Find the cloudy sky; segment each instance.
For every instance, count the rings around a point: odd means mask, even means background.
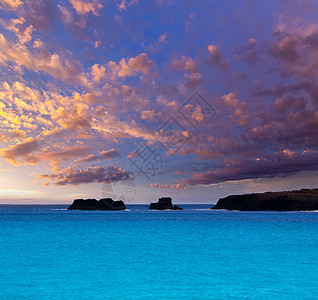
[[[179,203],[215,203],[219,197],[235,193],[317,187],[318,143],[318,10],[315,0],[204,0],[200,1],[162,0],[91,0],[0,0],[0,203],[69,203],[73,198],[107,196],[120,197],[130,203],[147,203],[161,196],[170,195]]]

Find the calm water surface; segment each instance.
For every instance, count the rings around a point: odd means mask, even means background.
[[[148,206],[138,205],[128,205],[128,210],[119,212],[95,211],[66,211],[66,205],[36,206],[12,206],[0,205],[0,299],[203,299],[245,298],[254,299],[318,299],[318,212],[234,212],[209,210],[210,205],[183,205],[184,211],[149,211]]]

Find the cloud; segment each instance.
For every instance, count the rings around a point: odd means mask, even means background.
[[[300,59],[300,53],[298,53],[298,44],[299,40],[295,37],[287,36],[273,46],[271,51],[273,56],[275,56],[287,61],[294,62],[298,63]]]
[[[109,160],[114,158],[120,156],[119,151],[112,148],[113,149],[107,150],[100,152],[100,156],[104,159]]]
[[[56,113],[53,117],[53,119],[57,121],[62,127],[68,130],[73,130],[78,131],[87,130],[91,129],[91,118],[88,113],[89,108],[86,104],[80,103],[74,103],[73,106],[64,108],[65,107],[59,107]]]
[[[257,40],[253,38],[248,39],[247,47],[241,47],[238,51],[237,55],[247,62],[249,65],[253,65],[258,62],[259,62],[260,59],[259,54],[260,56],[260,52],[257,48],[257,44],[258,46]]]
[[[196,85],[202,82],[202,75],[199,73],[193,73],[189,74],[187,73],[183,75],[186,81],[185,84],[187,87],[192,88]]]
[[[138,152],[137,151],[133,151],[129,153],[128,152],[127,158],[131,160],[132,159],[139,156]]]
[[[127,61],[125,58],[121,59],[119,63],[117,64],[114,62],[110,62],[108,63],[108,67],[120,77],[133,76],[137,74],[135,73],[142,73],[147,74],[149,73],[151,68],[153,67],[154,63],[151,61],[146,53],[142,53],[140,54],[134,58],[127,58]]]
[[[128,4],[126,0],[120,0],[118,4],[117,5],[118,9],[122,12],[122,11],[126,11],[127,9],[127,5],[130,6],[130,5],[138,3],[138,0],[134,0],[128,1]]]
[[[158,42],[161,43],[167,43],[167,34],[165,33],[161,35],[160,35],[158,39]]]
[[[243,126],[247,125],[251,117],[250,112],[246,103],[240,100],[238,95],[236,91],[226,94],[221,97],[222,103],[226,106],[229,111],[229,116],[227,117],[233,121],[233,122],[239,124],[237,125]]]
[[[274,43],[270,48],[270,55],[279,63],[278,66],[280,69],[280,74],[282,78],[290,77],[297,78],[299,82],[293,82],[284,86],[278,85],[276,90],[272,89],[271,93],[277,95],[278,92],[298,92],[302,90],[306,92],[311,96],[312,104],[318,107],[318,67],[318,24],[310,24],[306,26],[296,26],[293,24],[280,24],[276,29],[275,33],[276,39]]]
[[[19,7],[23,5],[23,2],[20,0],[0,0],[0,4],[1,4],[0,8],[4,8],[10,10],[15,10]]]
[[[179,118],[183,128],[172,137],[172,143],[192,136],[176,154],[176,171],[181,159],[189,163],[185,174],[194,185],[259,176],[275,176],[275,166],[271,164],[271,158],[286,161],[286,170],[292,171],[309,167],[304,157],[314,157],[313,151],[318,151],[317,137],[318,127],[318,28],[316,24],[298,26],[297,21],[293,26],[281,25],[276,28],[272,40],[264,40],[261,34],[246,41],[252,32],[246,32],[245,37],[231,39],[226,42],[226,53],[238,55],[250,65],[231,59],[231,69],[235,72],[226,72],[226,79],[219,75],[221,70],[229,70],[229,63],[219,46],[203,44],[201,37],[208,36],[198,15],[193,23],[195,12],[190,13],[192,25],[184,36],[158,28],[150,41],[138,21],[132,29],[132,16],[128,6],[133,1],[118,1],[102,9],[100,1],[70,1],[70,5],[63,1],[58,5],[49,0],[37,1],[24,0],[17,11],[18,17],[13,17],[12,12],[2,20],[2,25],[8,30],[7,35],[0,35],[0,61],[5,81],[0,86],[0,118],[3,130],[0,139],[9,143],[25,142],[25,137],[45,137],[45,150],[39,148],[19,156],[12,145],[1,152],[13,164],[35,164],[39,162],[67,167],[69,161],[74,174],[85,177],[87,164],[118,158],[120,153],[130,152],[132,143],[153,141],[156,137],[157,121],[164,123],[170,115]],[[205,107],[195,102],[185,106],[189,112],[184,121],[178,110],[189,96],[189,90],[199,86],[218,111],[216,118],[205,119]],[[94,18],[99,14],[109,9],[122,16],[122,24],[113,25],[113,18]],[[61,169],[51,174],[51,180],[57,183],[59,175],[68,184],[75,181]],[[82,35],[74,35],[73,27],[64,35],[58,36],[64,25],[56,26],[62,20],[66,29],[73,24]],[[171,25],[175,19],[164,7],[155,7],[166,14]],[[111,145],[116,140],[121,142],[116,145],[123,148],[103,150],[106,145]],[[188,37],[192,31],[198,36],[189,44]],[[45,24],[55,25],[50,32],[45,32]],[[180,30],[184,31],[187,12],[180,25]],[[237,52],[237,45],[243,39],[243,45]],[[243,79],[239,82],[235,80],[235,73]],[[269,36],[270,28],[266,28],[265,39]],[[293,161],[299,160],[299,164],[291,168]],[[49,75],[58,80],[51,80],[42,75]],[[84,163],[86,168],[73,167]],[[57,51],[64,45],[69,49]],[[83,59],[84,64],[72,57]],[[136,48],[136,41],[140,42],[140,48]],[[135,150],[127,156],[133,158]],[[116,3],[120,10],[125,12],[121,14],[117,10]],[[49,13],[54,5],[56,12]],[[216,36],[215,41],[224,41]],[[151,45],[160,45],[155,50]],[[96,40],[98,49],[93,48]],[[198,130],[191,127],[197,124]],[[142,26],[148,25],[141,20]],[[211,65],[219,69],[212,70]],[[95,169],[89,169],[95,175]],[[173,151],[172,145],[168,150]]]
[[[86,146],[80,146],[74,145],[76,146],[62,147],[63,148],[58,150],[56,149],[50,149],[49,147],[45,148],[42,152],[38,153],[37,156],[39,159],[55,163],[59,163],[63,161],[73,160],[71,159],[77,158],[86,154],[90,151],[89,150]]]
[[[300,153],[295,152],[285,149],[284,150],[275,152],[274,154],[269,156],[251,159],[228,158],[224,160],[224,164],[212,171],[208,171],[194,174],[191,179],[183,179],[183,183],[191,185],[205,185],[214,184],[222,182],[255,178],[272,177],[282,176],[293,173],[305,170],[316,170],[318,166],[318,152],[310,151],[304,151]]]
[[[6,142],[6,138],[5,135],[4,135],[0,133],[0,142]]]
[[[126,1],[125,0],[121,0],[120,3],[117,4],[118,9],[121,11],[127,10]]]
[[[207,49],[209,53],[209,57],[208,62],[209,62],[222,69],[227,69],[229,68],[229,64],[227,59],[223,59],[221,51],[219,46],[211,45],[210,44],[207,48]]]
[[[99,9],[100,11],[103,7],[99,0],[92,0],[88,1],[84,0],[69,0],[73,7],[79,15],[85,15],[91,12],[94,15],[98,16],[99,14]]]
[[[173,184],[167,184],[152,183],[152,184],[148,185],[153,188],[168,189],[185,190],[187,190],[191,188],[187,185],[179,183]]]
[[[7,161],[16,166],[20,165],[21,164],[18,159],[21,158],[26,162],[28,163],[32,163],[32,164],[37,162],[37,160],[31,153],[38,150],[41,146],[44,140],[42,139],[35,139],[31,137],[22,142],[21,142],[15,145],[8,148],[2,149],[0,152],[1,156],[5,158]]]
[[[15,81],[10,85],[6,82],[0,83],[0,93],[3,106],[0,103],[0,114],[2,118],[2,123],[8,128],[18,130],[23,128],[23,132],[27,129],[35,130],[43,127],[52,130],[54,126],[50,117],[50,115],[56,113],[53,101],[49,101],[39,90],[30,87],[21,82]]]
[[[81,159],[79,159],[75,161],[76,163],[79,162],[84,163],[96,161],[100,159],[102,157],[98,156],[97,156],[90,154],[85,157]]]
[[[94,81],[97,82],[101,81],[105,76],[105,71],[106,71],[105,67],[101,66],[97,64],[94,64],[91,69],[92,69],[91,74]]]
[[[101,155],[94,155],[90,154],[85,157],[81,159],[76,160],[75,162],[80,162],[84,163],[91,162],[104,159],[109,160],[110,160],[119,156],[121,156],[120,155],[119,151],[112,148],[113,149],[101,151],[100,154]]]
[[[148,74],[150,70],[153,65],[153,62],[151,61],[146,53],[142,53],[140,54],[134,58],[130,58],[128,62],[128,65],[131,70],[135,72],[140,72],[146,74]]]
[[[18,18],[20,19],[11,19],[10,22],[0,19],[0,24],[6,29],[14,32],[18,38],[21,44],[24,44],[30,42],[32,38],[32,33],[34,29],[32,25],[27,26],[26,23],[25,25],[26,21],[23,17]]]
[[[0,153],[7,161],[16,166],[25,163],[29,163],[35,164],[39,162],[49,162],[50,164],[57,165],[63,162],[66,162],[83,156],[89,154],[89,149],[85,146],[78,146],[60,147],[60,149],[49,146],[38,152],[44,143],[44,139],[40,138],[37,139],[29,138],[25,140],[25,141],[1,150]]]
[[[183,70],[186,72],[195,73],[198,71],[198,62],[193,59],[184,55],[180,58],[176,58],[171,61],[171,68],[178,71]]]
[[[140,98],[136,94],[132,99],[125,98],[125,102],[117,103],[113,99],[121,99],[116,95],[108,94],[104,91],[97,90],[92,92],[74,93],[69,96],[53,91],[38,90],[30,87],[21,82],[15,82],[9,85],[6,81],[0,84],[0,117],[3,125],[8,129],[16,129],[31,130],[34,135],[40,134],[47,139],[50,138],[54,145],[54,141],[64,139],[65,143],[69,144],[67,137],[74,139],[75,137],[82,138],[84,143],[97,137],[111,140],[115,139],[139,137],[149,139],[153,134],[151,128],[133,121],[129,121],[121,120],[121,116],[125,115],[124,107],[129,105],[135,109],[142,109],[150,104],[149,100]]]
[[[59,13],[57,9],[56,1],[46,0],[36,0],[38,1],[30,0],[23,0],[24,4],[18,11],[19,15],[25,19],[29,24],[33,26],[34,29],[42,31],[51,30],[53,29],[54,23],[59,17]]]
[[[153,121],[156,115],[157,114],[153,111],[155,110],[144,110],[146,111],[142,111],[141,114],[141,119],[144,120],[148,120]]]
[[[33,50],[29,50],[26,46],[19,43],[15,44],[9,41],[0,33],[0,64],[4,64],[7,62],[13,62],[19,66],[23,66],[34,71],[43,71],[56,78],[63,81],[85,85],[87,85],[87,81],[86,76],[83,72],[81,64],[72,58],[68,59],[56,53],[51,54],[46,48],[42,47]]]
[[[131,178],[131,173],[122,169],[112,165],[109,165],[105,168],[98,166],[93,166],[86,169],[76,169],[72,167],[64,168],[54,168],[53,173],[47,174],[40,174],[35,178],[39,180],[44,180],[48,183],[53,182],[53,184],[58,186],[69,185],[76,185],[95,182],[98,183],[108,183],[127,180]]]
[[[13,129],[12,130],[8,130],[8,131],[2,134],[0,134],[0,141],[7,142],[9,140],[25,140],[26,134],[23,130]]]
[[[156,4],[160,5],[169,6],[174,5],[176,2],[176,0],[156,0],[156,2],[155,0]]]

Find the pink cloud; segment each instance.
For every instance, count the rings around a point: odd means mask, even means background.
[[[196,85],[202,82],[202,75],[199,73],[191,73],[189,74],[187,73],[183,75],[186,80],[185,84],[188,88],[192,88]]]
[[[76,146],[65,147],[61,147],[63,148],[58,150],[54,149],[46,148],[41,152],[37,154],[37,155],[39,159],[51,162],[58,163],[65,161],[71,160],[77,158],[86,154],[90,151],[89,150],[86,146],[78,146],[74,145]]]
[[[132,0],[128,1],[124,0],[120,0],[118,4],[117,5],[118,9],[122,12],[122,11],[126,11],[127,10],[127,6],[131,6],[130,5],[138,3],[138,0]]]
[[[114,158],[120,156],[119,151],[112,148],[113,149],[107,150],[100,152],[100,156],[104,159],[109,160]]]
[[[198,62],[193,59],[184,55],[180,58],[176,58],[171,61],[171,68],[179,71],[184,70],[185,72],[189,72],[194,73],[198,72]]]
[[[256,39],[252,38],[250,38],[249,40],[248,38],[247,46],[240,47],[236,55],[236,58],[245,60],[249,65],[255,65],[256,62],[259,62],[260,58],[260,52],[261,52],[258,48],[258,43]]]
[[[110,160],[119,156],[121,156],[120,155],[119,151],[112,148],[113,149],[101,151],[100,154],[101,155],[94,155],[90,154],[85,157],[81,159],[76,160],[75,162],[80,162],[85,163],[100,160],[104,159],[106,160]]]
[[[142,111],[141,114],[141,119],[144,120],[148,120],[153,121],[156,115],[157,114],[153,111],[155,110],[144,110],[146,111]]]
[[[25,140],[26,136],[26,133],[22,130],[16,129],[12,129],[14,130],[9,130],[6,132],[2,134],[0,134],[0,141],[8,142],[6,141],[10,140],[17,140],[21,141]]]

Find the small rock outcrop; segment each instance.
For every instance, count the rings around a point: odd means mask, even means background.
[[[258,193],[239,195],[231,195],[224,198],[220,198],[215,206],[210,209],[224,209],[228,210],[251,211],[303,211],[318,210],[318,189],[302,189],[302,190],[275,192]]]
[[[93,199],[75,199],[70,207],[67,208],[70,210],[123,210],[127,209],[123,201],[114,201],[110,198],[103,198],[99,200]]]
[[[172,205],[172,199],[169,197],[161,197],[163,198],[159,198],[159,201],[155,203],[150,203],[149,209],[158,210],[183,210],[182,208],[176,205]]]

